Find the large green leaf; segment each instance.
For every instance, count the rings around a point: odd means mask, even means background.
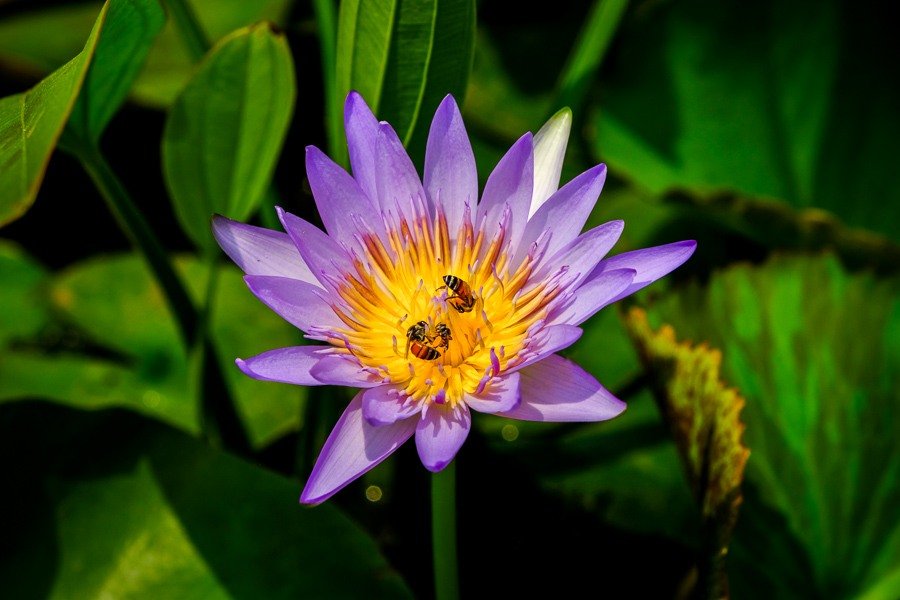
[[[715,275],[707,288],[695,285],[653,306],[651,319],[672,324],[681,338],[706,341],[723,352],[722,376],[745,396],[745,442],[752,452],[746,471],[747,497],[736,531],[732,565],[735,596],[766,588],[784,597],[867,597],[896,598],[900,593],[900,412],[900,282],[846,273],[834,259],[818,257],[777,258],[761,267],[737,266]]]
[[[685,188],[703,197],[724,190],[754,197],[781,199],[796,207],[819,207],[831,211],[850,225],[871,228],[899,240],[895,223],[900,221],[900,186],[884,174],[890,171],[900,131],[895,108],[900,102],[900,90],[885,73],[891,72],[893,51],[870,43],[872,39],[886,40],[896,50],[887,20],[880,18],[877,11],[860,11],[832,0],[782,3],[776,1],[739,5],[692,0],[654,5],[628,21],[620,35],[616,58],[605,72],[593,139],[599,156],[608,162],[612,170],[656,192]]]
[[[234,32],[213,48],[200,65],[196,73],[172,107],[165,128],[162,147],[164,174],[181,225],[199,247],[208,249],[215,248],[210,226],[210,218],[214,212],[245,221],[261,201],[271,178],[290,121],[296,92],[291,54],[283,35],[272,31],[267,23]]]
[[[50,157],[77,98],[98,41],[107,13],[108,5],[104,5],[81,52],[71,60],[48,76],[29,91],[0,99],[0,225],[16,219],[28,209],[35,199]]]
[[[97,45],[95,59],[91,65],[66,128],[66,134],[74,136],[81,142],[96,145],[107,124],[124,101],[145,60],[153,41],[164,25],[165,15],[158,0],[112,0],[109,11],[100,40]]]
[[[125,407],[137,412],[153,416],[192,433],[200,433],[197,410],[186,390],[188,382],[183,367],[174,365],[164,353],[133,366],[108,359],[94,358],[73,353],[49,354],[34,350],[27,351],[5,349],[0,351],[0,403],[27,398],[40,398],[84,409],[100,409],[110,407]]]
[[[309,510],[296,504],[299,484],[207,447],[191,437],[143,417],[119,411],[88,413],[41,403],[19,403],[0,406],[0,454],[16,494],[4,494],[0,507],[17,518],[5,530],[3,543],[16,551],[0,565],[2,595],[9,597],[214,598],[264,598],[409,597],[409,592],[381,555],[374,541],[330,504]]]
[[[0,401],[26,397],[44,397],[82,408],[124,406],[159,418],[193,433],[199,431],[198,410],[192,398],[188,359],[162,295],[138,256],[125,255],[91,260],[68,269],[57,277],[50,291],[53,306],[92,342],[116,353],[118,360],[99,357],[92,358],[76,355],[46,355],[35,351],[0,352]],[[222,366],[254,445],[259,447],[300,426],[300,408],[306,390],[252,380],[240,373],[233,363],[235,356],[244,357],[277,347],[296,345],[300,340],[285,323],[255,299],[244,287],[240,273],[231,267],[221,267],[219,289],[212,312],[212,332]],[[195,300],[205,291],[207,271],[199,261],[184,259],[176,263]]]
[[[43,74],[62,64],[80,49],[83,40],[88,33],[101,3],[89,2],[51,7],[7,18],[0,25],[0,62],[37,74]],[[143,104],[155,107],[164,107],[170,105],[193,73],[194,63],[173,23],[169,22],[155,41],[144,66],[131,92],[134,99]],[[252,2],[241,0],[188,0],[209,38],[215,40],[236,29],[254,22],[265,19],[280,23],[284,22],[291,0],[263,0]]]
[[[452,93],[462,103],[474,51],[475,17],[475,0],[344,0],[340,6],[337,43],[337,101],[341,103],[351,89],[360,92],[378,116],[392,124],[403,142],[409,144],[415,132],[420,140],[424,140],[432,114],[446,93]]]

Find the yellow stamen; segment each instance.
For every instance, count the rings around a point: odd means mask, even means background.
[[[408,401],[424,403],[441,402],[453,410],[466,395],[489,389],[491,377],[501,375],[524,346],[532,326],[548,316],[548,305],[561,291],[554,285],[530,283],[534,265],[529,257],[514,266],[506,250],[505,227],[486,245],[484,229],[476,230],[466,218],[452,240],[445,217],[439,212],[433,220],[423,218],[410,222],[400,218],[398,226],[388,228],[385,240],[373,234],[364,237],[351,272],[338,285],[340,300],[335,302],[336,313],[345,326],[327,336],[342,352],[351,351],[361,363],[402,389]],[[466,282],[475,298],[474,308],[462,313],[446,299],[460,294],[446,288],[443,276],[452,275]],[[409,340],[408,329],[421,320],[428,324],[428,336],[422,340]],[[438,351],[436,359],[420,358],[406,348],[413,343]],[[445,347],[436,329],[442,323],[452,334]],[[420,356],[434,355],[420,350]]]

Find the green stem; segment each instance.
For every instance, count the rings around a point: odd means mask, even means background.
[[[199,314],[173,267],[168,254],[99,150],[85,145],[80,145],[76,155],[94,182],[121,228],[141,252],[160,284],[167,302],[177,322],[179,331],[187,349],[202,352],[200,391],[203,429],[207,438],[240,454],[249,454],[250,446],[227,386],[212,343],[206,333],[209,316],[208,300],[203,312]],[[210,299],[215,289],[215,274],[211,272],[207,292]]]
[[[180,32],[183,40],[194,61],[199,61],[206,53],[210,49],[211,45],[203,29],[192,8],[186,0],[165,0],[164,4],[172,20],[176,25]]]
[[[564,68],[557,86],[558,94],[554,107],[568,106],[576,113],[584,99],[590,85],[601,65],[602,61],[623,17],[629,0],[597,0],[587,18]]]
[[[436,596],[437,600],[457,600],[459,596],[458,580],[455,496],[455,461],[451,463],[441,471],[432,475],[432,532],[433,562]]]
[[[160,284],[167,302],[175,317],[183,340],[188,348],[193,347],[198,339],[199,327],[199,316],[181,280],[175,272],[167,253],[98,149],[82,146],[81,151],[76,154],[100,192],[121,228],[142,253]]]

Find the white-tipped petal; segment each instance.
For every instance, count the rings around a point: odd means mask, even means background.
[[[534,137],[534,184],[529,215],[529,219],[537,210],[558,188],[564,158],[571,129],[572,119],[571,109],[563,108],[550,118]]]

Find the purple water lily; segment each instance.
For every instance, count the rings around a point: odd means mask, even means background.
[[[556,354],[581,337],[579,325],[600,309],[652,283],[689,259],[696,242],[686,241],[605,257],[622,234],[623,221],[613,221],[581,233],[605,181],[606,167],[598,164],[557,190],[571,122],[569,111],[558,112],[535,136],[527,132],[509,150],[490,175],[479,198],[475,159],[458,107],[450,95],[437,108],[428,137],[423,182],[390,124],[378,122],[360,95],[351,92],[345,104],[345,123],[353,177],[312,145],[306,152],[307,175],[326,233],[294,215],[278,210],[286,234],[215,217],[214,233],[223,250],[246,272],[246,285],[266,305],[320,344],[275,349],[237,363],[244,373],[256,379],[303,385],[340,385],[361,388],[332,430],[302,493],[301,503],[320,503],[389,456],[413,434],[421,461],[431,471],[440,471],[452,460],[470,432],[471,410],[534,421],[600,421],[619,415],[626,407],[580,366]]]

